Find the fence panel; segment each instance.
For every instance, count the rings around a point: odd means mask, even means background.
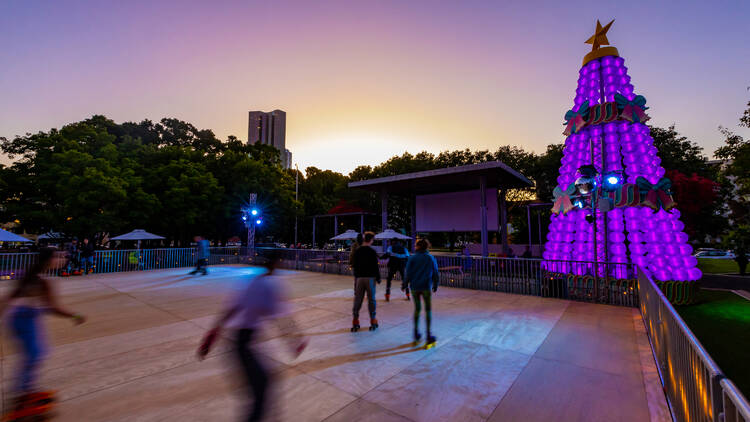
[[[747,401],[731,380],[725,378],[720,381],[720,385],[722,389],[722,402],[723,418],[724,422],[750,422],[750,406]]]
[[[708,422],[733,421],[748,422],[748,402],[724,375],[655,283],[639,269],[638,276],[641,314],[647,330],[666,396],[675,421],[704,421]]]
[[[154,249],[98,250],[94,252],[91,273],[105,273],[188,267],[195,265],[197,253],[195,248],[162,248]],[[0,255],[0,280],[7,280],[18,279],[36,263],[38,257],[38,253],[9,253]],[[248,249],[240,247],[211,247],[210,252],[209,265],[232,264],[239,264],[247,261]],[[59,270],[50,270],[46,276],[65,275],[78,275],[84,267],[80,257],[74,256]]]
[[[601,263],[561,261],[544,261],[537,259],[480,257],[453,255],[435,255],[438,266],[440,285],[463,288],[567,299],[634,307],[638,307],[637,282],[634,268],[631,264],[619,263]],[[270,252],[280,254],[282,268],[345,275],[352,275],[348,251],[297,249],[258,248],[245,256],[242,262],[254,263]],[[381,277],[386,278],[388,271],[387,260],[379,260]],[[594,270],[601,268],[601,276],[594,276]],[[393,280],[400,281],[398,273]]]

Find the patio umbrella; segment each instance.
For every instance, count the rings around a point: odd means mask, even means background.
[[[357,238],[358,234],[359,233],[353,230],[347,230],[347,231],[332,238],[329,240],[353,240]]]
[[[134,240],[138,241],[138,249],[140,249],[140,240],[154,240],[165,239],[164,237],[153,234],[146,231],[142,229],[137,229],[125,234],[111,238],[110,240]]]
[[[152,240],[165,239],[164,237],[153,234],[146,231],[142,229],[137,229],[128,233],[118,236],[112,238],[109,240]]]
[[[7,242],[32,242],[32,241],[23,237],[2,229],[0,229],[0,241]]]
[[[375,239],[380,240],[399,239],[404,240],[408,240],[412,238],[402,234],[395,231],[391,229],[387,229],[382,232],[375,235]]]
[[[48,232],[38,236],[36,240],[48,239],[52,240],[63,239],[64,235],[61,233],[51,231]]]

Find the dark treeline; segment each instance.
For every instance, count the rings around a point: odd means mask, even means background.
[[[288,243],[293,240],[295,215],[299,218],[299,242],[311,243],[311,216],[323,214],[341,201],[379,214],[380,203],[377,195],[347,188],[351,181],[496,160],[501,160],[536,183],[534,188],[508,191],[506,198],[511,207],[509,219],[515,230],[511,240],[517,243],[529,242],[524,203],[531,201],[551,202],[562,155],[563,144],[550,144],[541,155],[516,146],[503,146],[494,151],[455,150],[434,154],[423,152],[396,156],[376,166],[360,166],[348,175],[312,167],[299,174],[299,202],[295,201],[295,170],[282,170],[277,151],[270,146],[250,145],[234,137],[221,141],[212,132],[175,119],[118,124],[100,115],[53,130],[9,139],[0,138],[0,150],[15,160],[9,167],[0,167],[0,219],[16,232],[41,233],[53,230],[70,236],[102,238],[140,228],[166,236],[170,245],[186,245],[197,233],[221,244],[236,236],[245,239],[245,230],[240,217],[250,193],[257,193],[265,221],[259,232],[262,239]],[[747,226],[748,141],[724,128],[726,144],[716,152],[717,157],[727,160],[723,166],[710,165],[700,146],[677,133],[674,126],[667,128],[652,127],[651,132],[665,168],[674,183],[675,196],[690,235],[697,243],[730,230],[730,221],[739,227]],[[396,229],[408,229],[410,200],[396,197],[390,200],[389,225]],[[333,235],[333,219],[318,220],[318,242]],[[343,229],[360,227],[358,218],[340,220]],[[379,229],[380,219],[376,215],[367,219],[367,229]],[[546,233],[549,211],[543,210],[542,235]],[[539,238],[536,223],[532,221],[532,240]],[[747,110],[740,125],[747,126]]]
[[[247,145],[232,136],[222,143],[210,130],[199,130],[190,124],[174,119],[164,119],[157,123],[147,121],[118,124],[102,116],[94,116],[89,119],[52,130],[1,141],[2,151],[16,160],[11,166],[0,169],[1,221],[16,221],[17,228],[33,234],[53,230],[70,236],[102,238],[106,234],[114,235],[140,228],[163,235],[174,246],[188,244],[194,235],[203,235],[220,243],[243,232],[239,211],[252,192],[258,193],[265,206],[278,212],[266,219],[269,232],[281,231],[293,219],[298,207],[294,200],[294,180],[281,169],[277,152],[272,147]]]

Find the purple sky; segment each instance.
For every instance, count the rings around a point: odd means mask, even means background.
[[[396,153],[466,148],[491,149],[513,143],[540,152],[547,144],[562,141],[562,116],[571,106],[581,60],[591,47],[583,43],[593,32],[597,17],[604,23],[616,18],[608,38],[624,58],[637,93],[646,96],[653,125],[677,124],[677,129],[704,147],[709,155],[723,141],[716,127],[723,125],[733,129],[750,96],[750,24],[750,2],[622,1],[537,2],[523,1],[350,1],[233,1],[2,1],[0,7],[0,136],[11,136],[57,127],[101,113],[119,122],[175,117],[212,130],[222,139],[231,134],[247,138],[247,110],[287,110],[287,143],[301,169],[310,165],[347,172],[360,164],[376,164]]]

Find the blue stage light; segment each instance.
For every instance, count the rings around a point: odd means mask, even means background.
[[[257,219],[256,221],[256,225],[260,225],[262,222],[262,220],[261,219]]]
[[[584,202],[581,200],[579,199],[574,202],[574,204],[575,206],[581,209],[584,208]]]
[[[252,208],[251,213],[253,216],[257,216],[259,212],[257,209],[253,209]]]
[[[241,217],[243,221],[247,221],[247,218],[249,218],[245,215],[244,215]]]
[[[609,176],[607,179],[607,183],[611,184],[609,185],[614,185],[619,184],[619,179],[615,176]]]

